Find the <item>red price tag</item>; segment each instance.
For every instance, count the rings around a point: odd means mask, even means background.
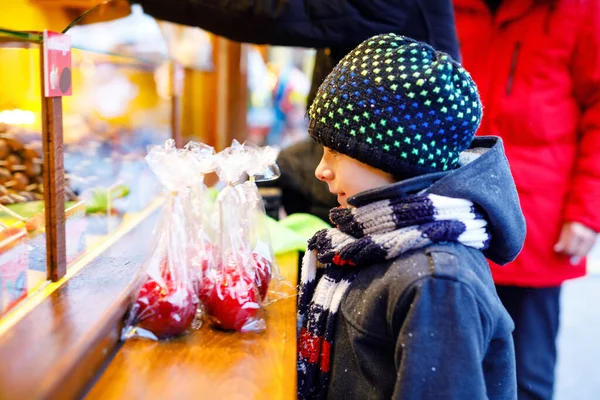
[[[44,76],[45,80],[44,85],[44,93],[45,97],[53,97],[70,96],[72,93],[72,73],[71,50],[71,40],[70,36],[50,31],[43,31],[44,47]]]

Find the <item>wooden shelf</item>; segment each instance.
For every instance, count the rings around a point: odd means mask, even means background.
[[[37,399],[62,399],[79,398],[118,345],[123,319],[129,305],[129,296],[135,286],[135,278],[146,256],[147,244],[151,241],[153,228],[156,224],[160,215],[158,211],[149,209],[149,216],[136,225],[128,226],[120,239],[106,248],[101,254],[60,286],[0,336],[0,360],[11,360],[11,368],[0,369],[0,398],[4,400]]]
[[[267,330],[261,334],[223,332],[205,325],[201,329],[183,337],[157,343],[146,339],[134,339],[125,341],[97,382],[84,397],[88,400],[148,399],[186,399],[190,398],[268,400],[291,400],[296,398],[296,304],[295,289],[285,287],[286,291],[294,295],[267,306],[266,311]],[[295,285],[297,276],[297,255],[290,253],[279,259],[279,265],[283,274]]]

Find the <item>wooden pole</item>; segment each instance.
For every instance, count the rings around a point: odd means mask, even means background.
[[[48,280],[57,281],[65,275],[67,266],[66,259],[65,207],[64,183],[63,129],[62,116],[62,97],[44,97],[44,46],[42,42],[40,59],[41,81],[42,115],[42,136],[44,165],[43,170],[44,199],[45,207],[46,262]]]
[[[228,112],[229,92],[229,72],[228,67],[230,55],[228,49],[226,38],[218,37],[216,41],[215,55],[217,92],[216,95],[216,126],[215,130],[216,135],[215,146],[218,152],[228,146],[230,133],[230,124]]]
[[[171,101],[172,108],[171,117],[171,136],[175,141],[177,147],[183,147],[183,141],[181,124],[182,110],[182,98],[185,75],[183,66],[174,60],[171,64],[171,90],[172,88]]]
[[[247,80],[246,51],[242,44],[218,37],[215,46],[216,82],[217,86],[216,101],[216,135],[215,146],[218,151],[230,145],[233,138],[241,142],[245,141],[247,134],[247,127],[246,123],[248,91]]]

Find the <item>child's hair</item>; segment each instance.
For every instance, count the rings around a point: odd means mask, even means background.
[[[318,143],[398,177],[407,178],[427,173],[445,171],[457,167],[460,152],[468,148],[480,123],[482,116],[482,107],[476,86],[467,71],[446,54],[435,50],[429,45],[396,34],[385,34],[368,39],[341,60],[321,85],[309,111],[309,133]]]

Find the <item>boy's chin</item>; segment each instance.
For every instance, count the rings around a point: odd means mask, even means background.
[[[340,205],[344,207],[348,207],[349,206],[347,202],[347,195],[345,194],[338,194],[337,196],[337,200]]]

